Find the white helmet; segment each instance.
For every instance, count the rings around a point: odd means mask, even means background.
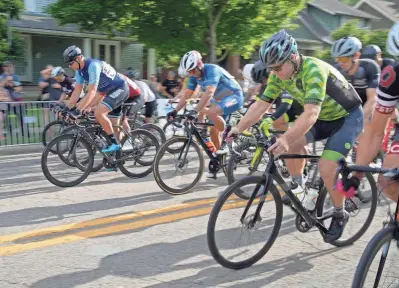
[[[178,75],[183,78],[187,77],[188,73],[180,66],[178,68]]]
[[[54,67],[51,72],[51,77],[53,78],[65,73],[64,69],[62,67],[58,66],[56,67]]]
[[[362,44],[360,40],[358,38],[354,37],[345,37],[336,41],[332,47],[331,52],[331,54],[334,58],[346,56],[353,56],[354,54],[362,49]]]
[[[254,66],[254,64],[246,64],[243,69],[243,72],[242,73],[244,78],[249,81],[253,81],[252,77],[251,72]]]
[[[386,46],[386,49],[388,53],[394,56],[399,56],[399,22],[396,22],[391,28],[388,34]]]
[[[181,67],[187,72],[192,70],[196,68],[197,67],[201,68],[203,67],[202,58],[199,52],[194,50],[191,51],[186,53],[182,58],[180,62],[180,67]]]

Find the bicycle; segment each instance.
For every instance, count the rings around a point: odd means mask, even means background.
[[[148,152],[149,148],[154,147],[156,152],[159,148],[159,144],[155,136],[149,131],[142,129],[138,129],[134,130],[129,133],[123,129],[122,124],[116,127],[124,132],[124,136],[120,142],[121,150],[111,153],[104,153],[100,151],[112,142],[111,141],[99,124],[88,126],[76,123],[79,120],[72,120],[76,128],[69,134],[63,134],[52,140],[46,147],[42,154],[41,163],[42,170],[46,178],[53,184],[60,187],[71,187],[77,185],[86,179],[92,170],[94,159],[93,149],[97,150],[103,155],[103,166],[109,170],[116,171],[120,169],[122,173],[131,178],[139,178],[144,177],[152,172],[153,155],[148,161],[141,158]],[[76,166],[83,174],[74,180],[62,181],[53,176],[49,168],[55,166],[49,159],[49,153],[54,146],[58,157],[65,163],[69,163],[69,167]],[[137,163],[146,169],[141,172],[135,172],[129,171],[127,165],[129,160],[133,160],[135,168]],[[122,112],[124,116],[127,108],[131,104],[122,104]],[[131,145],[131,149],[123,150],[124,144]],[[82,160],[77,156],[83,155]],[[62,170],[62,174],[65,174],[65,170]],[[66,142],[65,147],[62,145]],[[101,135],[101,137],[96,136]]]
[[[399,199],[398,199],[394,213],[392,213],[391,209],[388,209],[388,220],[383,222],[383,228],[370,240],[363,253],[358,263],[351,287],[355,288],[368,287],[399,287],[399,263],[398,259],[399,253]],[[348,165],[345,160],[339,162],[338,170],[347,174],[354,171],[361,172],[384,174],[385,177],[388,177],[397,182],[399,181],[399,168],[376,168],[367,166],[349,165]],[[391,252],[397,251],[396,257],[391,258],[391,264],[394,266],[390,268],[391,273],[387,272],[388,254],[391,250]],[[372,266],[374,258],[375,258],[380,250],[382,250],[377,264]],[[367,276],[371,274],[376,276],[374,279],[368,279]],[[387,274],[383,280],[384,269]],[[396,245],[392,242],[396,241]]]
[[[156,155],[154,161],[154,178],[160,188],[167,193],[174,195],[180,195],[190,192],[198,183],[202,176],[204,168],[204,158],[203,153],[200,148],[201,146],[210,160],[208,168],[211,173],[216,173],[222,169],[225,174],[226,162],[227,153],[218,154],[208,148],[197,126],[203,126],[208,127],[214,125],[209,123],[203,123],[195,122],[195,118],[188,113],[188,114],[182,116],[178,115],[178,119],[182,118],[183,120],[182,124],[178,124],[177,121],[172,123],[184,129],[186,136],[176,136],[168,140],[161,146]],[[180,173],[189,172],[193,169],[198,168],[195,179],[192,182],[191,180],[187,186],[177,185],[181,187],[172,187],[165,182],[170,178],[174,178],[179,175],[174,176],[166,175],[165,177],[161,176],[161,172],[164,171],[171,174],[172,169],[164,169],[164,164],[171,160],[168,158],[174,158],[172,160],[174,164],[175,172]],[[200,163],[189,170],[188,165],[193,159],[195,153],[198,157],[194,163]],[[172,157],[164,157],[166,152],[172,154]],[[224,145],[226,136],[224,134],[221,147]],[[193,149],[189,156],[189,148]],[[178,145],[176,147],[172,146],[176,144]]]
[[[275,162],[277,158],[270,152],[268,152],[269,161],[263,174],[259,176],[247,176],[236,181],[222,192],[211,211],[208,223],[207,232],[208,246],[213,257],[218,263],[227,268],[234,269],[242,269],[250,266],[257,262],[269,251],[278,235],[282,223],[283,209],[280,193],[274,183],[276,183],[289,198],[291,202],[291,208],[295,214],[295,223],[297,230],[304,233],[315,227],[319,230],[323,238],[327,235],[327,226],[325,222],[333,216],[334,208],[329,208],[328,193],[321,180],[317,198],[313,200],[315,204],[313,210],[309,211],[305,209],[301,202],[289,187],[280,174]],[[345,210],[350,213],[351,218],[357,215],[364,208],[368,213],[362,226],[357,222],[355,226],[356,232],[352,235],[347,235],[350,231],[347,226],[342,237],[331,244],[339,247],[349,245],[361,237],[370,225],[376,210],[378,198],[376,184],[371,174],[365,174],[371,186],[371,200],[366,203],[355,201],[351,199],[345,199]],[[270,236],[261,236],[245,246],[243,251],[238,251],[231,247],[235,242],[230,228],[235,226],[233,219],[238,216],[240,235],[238,241],[246,237],[241,237],[244,232],[249,232],[249,239],[257,231],[270,232]],[[275,136],[267,131],[262,130],[262,138],[257,141],[267,150],[275,141]],[[295,154],[283,155],[279,157],[317,160],[320,156]],[[248,200],[241,199],[235,195],[237,190],[248,191],[250,196]],[[217,232],[215,227],[218,220],[225,218],[226,222],[223,231]],[[264,215],[261,216],[261,212],[269,212],[273,209],[275,216],[266,220]],[[227,240],[218,245],[216,237],[227,235]],[[256,251],[249,256],[242,256],[255,246]],[[254,210],[250,212],[251,204],[255,204]],[[239,207],[244,208],[243,212],[237,211]],[[359,205],[365,203],[365,208]],[[243,260],[233,259],[243,257]],[[348,224],[354,221],[349,220]],[[221,252],[225,247],[226,251]]]

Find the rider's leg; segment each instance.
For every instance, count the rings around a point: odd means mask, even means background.
[[[399,196],[399,185],[396,181],[386,177],[384,177],[381,173],[378,178],[378,183],[381,189],[383,189],[385,195],[390,199],[396,202]],[[382,167],[385,168],[393,168],[398,167],[399,159],[399,135],[396,135],[398,132],[394,136],[394,140],[391,145],[389,151],[387,155],[384,159]]]
[[[117,144],[113,129],[111,120],[108,117],[108,113],[111,112],[110,108],[103,103],[101,103],[96,107],[95,114],[96,120],[97,120],[107,134],[111,139],[113,144]]]
[[[306,163],[306,159],[284,159],[287,169],[289,172],[293,180],[298,184],[302,186],[303,186],[304,183],[302,183],[303,176],[303,171]],[[305,146],[307,145],[307,141],[305,136],[303,136],[298,139],[298,140],[291,144],[287,154],[306,154],[306,151]]]
[[[217,149],[221,148],[220,147],[221,142],[220,135],[222,131],[223,131],[225,126],[225,122],[222,116],[222,110],[217,105],[213,104],[212,104],[206,112],[205,112],[207,116],[211,121],[215,125],[211,127],[210,132],[211,140]]]

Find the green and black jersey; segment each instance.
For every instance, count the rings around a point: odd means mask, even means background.
[[[307,104],[321,105],[321,110],[318,119],[326,121],[332,121],[346,116],[352,110],[360,106],[362,102],[360,98],[354,89],[348,82],[341,73],[338,72],[334,67],[323,61],[313,57],[302,56],[302,62],[298,73],[288,80],[282,80],[272,73],[269,78],[267,86],[261,99],[267,102],[271,102],[280,95],[282,90],[286,91],[303,106]]]

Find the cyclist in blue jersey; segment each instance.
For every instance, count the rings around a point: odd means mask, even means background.
[[[80,48],[76,46],[70,46],[63,53],[64,62],[75,71],[75,88],[67,105],[71,108],[76,105],[74,110],[72,116],[79,117],[82,111],[92,107],[93,103],[98,103],[95,108],[95,113],[96,119],[111,139],[112,144],[102,150],[103,153],[108,153],[120,150],[120,146],[117,141],[114,132],[112,124],[118,124],[121,111],[121,106],[129,96],[129,87],[126,79],[119,75],[112,66],[103,61],[84,57]],[[88,82],[88,91],[86,95],[76,106],[78,100],[85,81]],[[111,122],[110,118],[116,119]]]
[[[173,117],[177,115],[177,112],[185,106],[186,100],[190,98],[199,84],[203,93],[199,102],[195,109],[195,112],[200,112],[206,115],[214,124],[210,130],[211,141],[215,144],[216,149],[220,149],[221,133],[225,128],[225,120],[228,115],[238,110],[242,107],[244,100],[243,92],[238,82],[224,69],[214,64],[203,64],[199,51],[189,51],[181,58],[180,66],[190,77],[187,84],[187,88],[174,111],[168,112],[168,117]],[[214,178],[217,176],[210,173],[206,176]],[[210,105],[207,109],[206,107],[209,102]]]

